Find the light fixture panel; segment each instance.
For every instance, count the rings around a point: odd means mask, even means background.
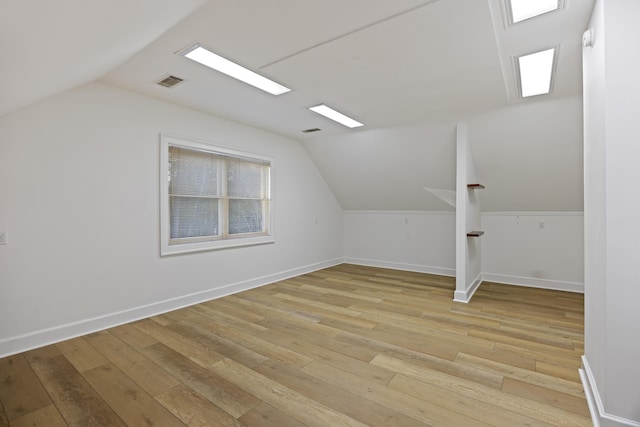
[[[313,107],[309,107],[309,110],[313,111],[330,119],[350,128],[365,126],[363,124],[323,104],[321,104]]]
[[[197,43],[177,53],[189,59],[248,84],[274,95],[279,95],[290,91],[290,89],[246,68],[227,59],[205,48]]]
[[[505,0],[508,2],[509,6],[511,21],[513,24],[559,9],[561,6],[561,0]]]
[[[556,48],[552,48],[544,51],[518,57],[517,62],[518,74],[522,98],[550,93],[553,74]]]

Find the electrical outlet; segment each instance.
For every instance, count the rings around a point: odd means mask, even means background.
[[[4,231],[0,231],[0,245],[6,245],[7,243],[6,232]]]

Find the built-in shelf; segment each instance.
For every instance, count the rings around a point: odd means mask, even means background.
[[[467,233],[467,237],[478,237],[483,235],[484,233],[484,231],[471,231]]]
[[[483,185],[478,183],[474,183],[472,184],[467,184],[468,189],[483,189],[486,187]]]

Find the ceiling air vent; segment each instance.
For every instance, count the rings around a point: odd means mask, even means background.
[[[171,75],[170,74],[156,83],[164,87],[171,88],[183,82],[185,80],[184,79]]]
[[[304,130],[301,132],[306,133],[311,133],[319,131],[321,131],[321,129],[319,128],[311,128],[309,129]]]

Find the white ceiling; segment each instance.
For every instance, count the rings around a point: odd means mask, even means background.
[[[578,95],[581,90],[580,36],[589,17],[592,0],[567,0],[563,10],[506,28],[502,0],[328,0],[320,2],[308,0],[213,0],[168,31],[134,57],[101,78],[104,82],[298,138],[311,138],[319,135],[303,135],[301,130],[319,127],[324,135],[344,133],[346,129],[308,111],[307,107],[323,102],[353,116],[371,129],[423,122],[454,121],[467,116],[518,102],[513,56],[561,45],[558,71],[552,96]],[[291,88],[292,92],[276,97],[263,93],[175,54],[196,40],[223,56],[262,73]],[[170,90],[153,83],[166,74],[172,74],[185,79],[185,83]]]
[[[76,85],[95,80],[262,128],[304,141],[305,146],[345,209],[408,209],[443,210],[451,207],[424,191],[424,187],[453,189],[455,177],[454,136],[455,123],[506,109],[582,96],[580,37],[587,24],[594,0],[564,0],[564,9],[507,28],[503,0],[180,0],[112,0],[108,2],[13,0],[0,0],[0,45],[8,61],[0,69],[0,116]],[[174,54],[195,41],[293,89],[282,96],[271,96]],[[552,95],[523,100],[517,97],[514,56],[559,45],[559,57]],[[323,102],[364,123],[366,127],[350,130],[305,109]],[[485,136],[476,138],[476,167],[482,175],[489,158],[516,161],[499,150],[500,143],[489,144]],[[511,190],[489,196],[487,209],[523,210],[518,198],[506,200]],[[566,204],[545,204],[532,210],[581,210],[581,196]],[[170,90],[154,83],[169,73],[186,80]],[[548,133],[531,142],[544,151],[559,136]],[[581,143],[581,127],[561,136],[571,147]],[[581,192],[572,178],[562,191]],[[307,128],[321,128],[322,132],[302,134]],[[581,173],[581,164],[570,175]]]
[[[0,69],[0,117],[57,93],[97,79],[141,50],[168,29],[190,14],[207,0],[116,0],[102,1],[68,0],[45,1],[39,0],[0,0],[0,50],[2,58]]]

